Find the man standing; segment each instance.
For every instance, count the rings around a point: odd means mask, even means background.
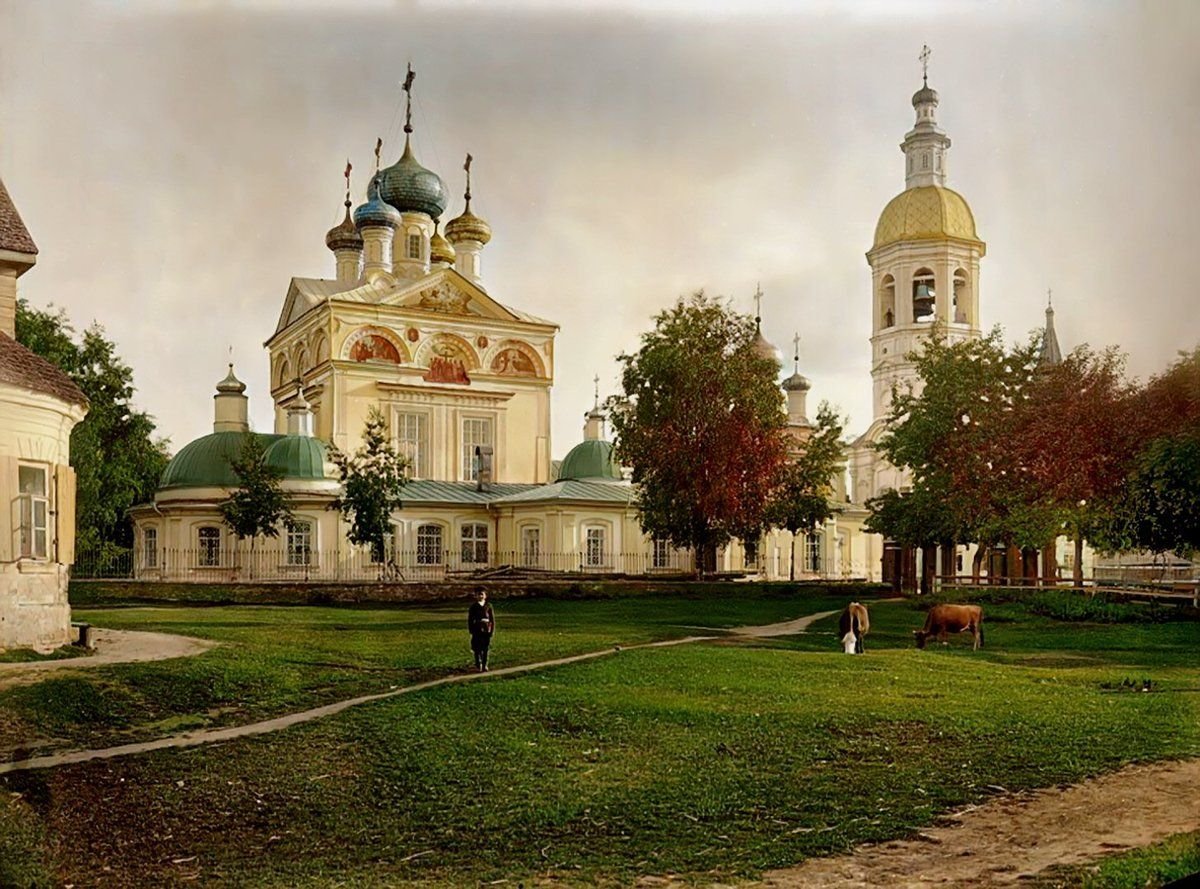
[[[480,588],[476,590],[476,600],[470,607],[468,615],[468,628],[471,638],[471,647],[474,654],[475,666],[478,672],[488,671],[488,662],[490,642],[495,629],[494,613],[491,605],[487,603],[486,591]]]

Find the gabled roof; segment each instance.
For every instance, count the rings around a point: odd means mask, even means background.
[[[37,355],[0,331],[0,383],[51,396],[67,403],[88,407],[88,400],[70,377],[57,366]]]
[[[38,249],[25,226],[2,181],[0,179],[0,250],[37,255]]]
[[[370,280],[362,278],[352,282],[326,279],[292,278],[274,334],[284,330],[316,306],[329,300],[396,306],[414,311],[441,314],[473,316],[557,327],[556,323],[513,308],[497,301],[479,287],[452,268],[438,270],[413,281],[409,281],[382,274]],[[463,297],[463,302],[472,310],[464,313],[439,312],[421,305],[423,294],[439,286]]]

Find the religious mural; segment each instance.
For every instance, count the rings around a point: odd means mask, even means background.
[[[501,375],[511,376],[534,377],[538,375],[537,369],[532,359],[520,349],[514,348],[506,348],[499,352],[492,361],[491,372]]]
[[[436,312],[454,314],[467,314],[466,309],[469,298],[466,294],[459,291],[442,282],[435,286],[421,291],[419,302],[421,308]]]
[[[431,360],[429,368],[423,378],[425,382],[463,384],[469,385],[471,381],[461,360],[434,355]]]
[[[385,336],[379,332],[373,332],[369,328],[355,332],[347,342],[346,351],[347,356],[350,360],[358,362],[377,361],[400,364],[402,360],[398,348]]]

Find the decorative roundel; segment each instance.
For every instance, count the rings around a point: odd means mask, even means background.
[[[415,343],[420,339],[420,332],[414,327],[407,328],[406,337],[409,342]]]
[[[476,344],[478,348],[483,349],[487,348],[489,344],[489,341],[487,337],[481,334],[476,340]]]

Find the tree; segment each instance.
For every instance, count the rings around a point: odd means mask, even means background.
[[[755,322],[701,291],[654,316],[654,328],[642,336],[638,352],[620,355],[624,395],[611,403],[618,459],[632,467],[632,480],[637,488],[640,525],[646,534],[695,551],[699,570],[711,568],[715,549],[740,531],[765,525],[766,507],[787,454],[782,394],[775,381],[779,364],[755,351]]]
[[[841,438],[844,427],[842,420],[826,402],[821,402],[812,435],[805,441],[796,459],[784,464],[777,486],[771,495],[766,514],[767,524],[788,530],[792,535],[789,575],[795,581],[795,539],[797,534],[813,530],[834,515],[832,479],[842,467],[843,449]]]
[[[154,418],[133,408],[133,371],[117,356],[115,344],[105,337],[103,328],[93,323],[77,343],[65,313],[31,309],[23,299],[17,305],[16,340],[58,366],[72,378],[89,400],[88,416],[71,433],[70,462],[77,475],[76,525],[79,548],[100,553],[102,557],[132,545],[132,528],[126,516],[129,507],[151,500],[168,461],[167,440],[155,437]]]
[[[389,437],[386,419],[377,408],[372,407],[367,416],[362,444],[352,456],[335,447],[331,447],[331,458],[338,469],[343,492],[328,507],[337,510],[350,525],[348,538],[353,544],[369,546],[373,555],[381,562],[386,551],[386,542],[390,529],[391,514],[402,505],[401,493],[406,481],[407,460],[398,454]]]
[[[274,538],[278,536],[281,526],[292,527],[294,521],[289,498],[281,489],[282,471],[265,463],[265,449],[259,436],[251,432],[245,432],[238,457],[230,459],[230,465],[239,481],[239,486],[219,508],[225,523],[240,540],[250,539],[251,572],[253,568],[254,543],[259,536]]]

